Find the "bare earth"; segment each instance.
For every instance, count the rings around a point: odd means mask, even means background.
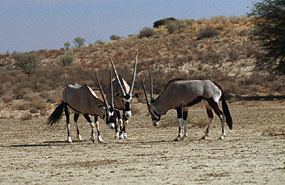
[[[44,124],[47,117],[40,117],[25,121],[15,118],[0,118],[0,156],[1,160],[0,167],[0,184],[285,184],[285,102],[239,102],[228,104],[234,121],[233,130],[229,131],[227,126],[227,137],[223,140],[217,140],[221,133],[220,121],[216,117],[208,139],[204,140],[198,140],[203,136],[206,126],[201,126],[207,122],[206,111],[200,106],[189,108],[188,129],[188,137],[178,142],[171,141],[177,136],[178,131],[175,111],[170,111],[163,117],[158,128],[153,127],[144,104],[135,103],[136,114],[132,117],[127,131],[129,139],[122,141],[113,139],[114,132],[108,128],[101,119],[101,134],[104,140],[104,144],[93,143],[89,140],[90,128],[82,116],[79,120],[83,142],[76,141],[75,129],[72,125],[72,138],[74,142],[70,144],[66,142],[65,116],[58,125],[49,127]]]

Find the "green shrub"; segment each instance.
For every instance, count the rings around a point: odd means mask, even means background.
[[[25,73],[26,74],[30,74],[34,73],[35,69],[37,65],[40,61],[40,60],[37,54],[35,53],[17,53],[13,55],[13,56],[16,61],[15,66]]]
[[[140,38],[146,37],[150,37],[154,35],[154,33],[153,29],[149,27],[144,27],[146,28],[143,28],[140,32],[138,36]]]
[[[184,22],[178,21],[169,21],[166,23],[166,27],[168,31],[170,34],[173,33],[178,30],[184,29],[186,26]]]
[[[110,38],[110,40],[119,40],[123,38],[117,35],[111,35]]]
[[[61,61],[64,67],[65,66],[69,66],[73,63],[74,59],[74,56],[72,55],[65,55],[61,56]]]

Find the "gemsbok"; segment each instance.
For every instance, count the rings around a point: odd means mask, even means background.
[[[106,122],[110,129],[114,129],[116,125],[116,120],[113,103],[113,98],[110,99],[110,106],[108,103],[97,75],[95,72],[96,79],[99,86],[100,92],[102,96],[104,101],[100,100],[93,90],[89,86],[85,85],[80,85],[76,84],[72,85],[71,84],[66,86],[62,93],[62,102],[60,103],[49,117],[47,121],[47,125],[52,125],[60,121],[63,110],[65,111],[67,127],[67,142],[72,142],[70,135],[70,122],[68,106],[74,110],[74,121],[78,139],[82,141],[81,135],[80,135],[77,122],[80,114],[83,114],[84,117],[89,123],[91,130],[90,140],[95,143],[95,137],[93,129],[96,126],[98,137],[98,142],[101,143],[104,141],[100,135],[99,127],[98,116]],[[89,115],[94,116],[95,126],[89,116]],[[111,79],[111,70],[110,72],[110,81]],[[112,86],[112,83],[109,84]]]
[[[205,106],[209,120],[208,126],[202,139],[206,139],[209,133],[210,128],[212,124],[214,116],[212,109],[218,115],[221,121],[222,129],[222,134],[219,139],[223,139],[226,135],[225,128],[224,129],[225,118],[228,125],[231,130],[232,128],[232,119],[227,105],[225,99],[223,91],[221,87],[217,84],[209,80],[191,80],[175,79],[168,82],[163,91],[155,100],[153,97],[153,81],[151,76],[150,89],[150,101],[149,101],[145,86],[142,77],[140,76],[147,104],[148,110],[151,116],[152,122],[154,126],[158,126],[161,115],[165,115],[169,109],[176,109],[177,113],[177,117],[179,125],[178,137],[173,140],[178,141],[184,137],[187,137],[187,123],[188,107],[198,103],[203,100],[205,102]],[[222,107],[223,111],[220,110],[218,103],[221,98],[222,102]],[[182,137],[182,121],[184,124],[184,134]]]
[[[127,82],[120,76],[118,74],[111,56],[110,59],[115,76],[115,79],[112,80],[114,95],[113,93],[114,99],[114,106],[117,111],[116,111],[118,119],[118,124],[120,128],[120,133],[117,132],[115,135],[115,138],[123,139],[127,139],[126,127],[128,124],[128,120],[132,115],[131,109],[132,107],[132,103],[133,91],[136,73],[136,69],[137,63],[138,55],[137,53],[134,65],[132,80],[131,86],[129,86]],[[110,87],[107,91],[107,98],[109,101],[110,97]],[[121,109],[123,112],[123,120],[120,113],[120,112]],[[137,94],[134,95],[137,96]]]

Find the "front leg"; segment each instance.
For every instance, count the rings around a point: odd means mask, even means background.
[[[177,111],[177,116],[179,124],[178,134],[177,138],[174,139],[174,141],[178,141],[181,140],[182,136],[182,120],[183,122],[182,115],[182,107],[180,107],[176,109]]]

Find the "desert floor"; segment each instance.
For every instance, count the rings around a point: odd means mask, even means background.
[[[51,127],[45,125],[46,116],[40,116],[24,121],[16,116],[6,118],[2,114],[0,121],[0,184],[285,184],[285,102],[277,101],[268,102],[262,101],[250,101],[246,102],[233,102],[228,104],[233,118],[233,130],[227,129],[227,137],[223,140],[217,140],[221,134],[220,120],[216,117],[207,140],[200,140],[204,133],[208,119],[205,109],[201,105],[189,108],[188,129],[188,137],[178,142],[172,141],[178,135],[178,125],[175,111],[170,111],[161,119],[159,127],[153,128],[145,104],[134,103],[135,113],[129,123],[127,131],[128,135],[128,140],[114,140],[114,131],[109,129],[101,119],[101,134],[104,140],[101,145],[97,140],[94,144],[89,140],[90,128],[82,115],[79,120],[79,124],[83,141],[78,141],[72,123],[71,131],[73,143],[66,143],[66,135],[65,116],[58,124]]]

